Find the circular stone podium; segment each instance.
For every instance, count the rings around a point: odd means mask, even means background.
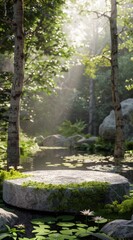
[[[10,180],[5,180],[3,184],[3,198],[4,202],[10,205],[21,208],[25,209],[43,211],[56,212],[60,211],[67,212],[77,212],[81,211],[85,209],[89,209],[94,210],[99,204],[103,204],[111,202],[115,200],[122,201],[124,195],[129,195],[129,183],[127,179],[119,174],[103,172],[95,171],[73,170],[45,170],[43,171],[38,171],[26,172],[27,176],[26,178],[22,178]]]

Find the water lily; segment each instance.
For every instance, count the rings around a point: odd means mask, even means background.
[[[107,219],[100,216],[97,216],[92,219],[96,222],[94,223],[103,223],[107,222]]]
[[[86,210],[80,211],[83,215],[88,216],[93,216],[94,215],[94,211],[92,211],[90,209]]]
[[[103,220],[103,217],[99,216],[95,216],[97,217],[94,217],[95,222],[96,221]]]

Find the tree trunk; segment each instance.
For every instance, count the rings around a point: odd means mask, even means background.
[[[116,131],[115,143],[114,154],[115,164],[119,166],[120,160],[124,158],[124,143],[123,124],[123,120],[121,107],[118,90],[118,79],[119,75],[118,62],[118,44],[117,25],[117,5],[116,0],[111,0],[111,13],[110,22],[111,42],[111,73],[112,93],[112,97],[114,108],[115,115]]]
[[[89,99],[90,97],[89,106],[89,116],[88,129],[88,133],[92,135],[96,135],[96,124],[95,120],[96,121],[95,117],[96,113],[95,115],[96,110],[95,99],[95,79],[91,79],[90,77],[89,82]],[[98,38],[98,26],[95,19],[93,19],[92,30],[92,34],[93,32],[92,36],[91,47],[92,45],[91,50],[91,55],[94,56],[97,54]]]
[[[96,134],[95,119],[95,81],[94,79],[90,79],[89,82],[89,95],[90,99],[89,104],[89,117],[88,132],[89,134],[94,135]]]
[[[24,75],[24,38],[23,23],[24,19],[23,0],[14,0],[14,15],[13,24],[15,41],[14,58],[14,77],[12,83],[11,95],[10,102],[9,121],[8,130],[8,138],[7,155],[7,159],[8,161],[7,166],[8,170],[10,166],[12,166],[16,169],[19,164],[20,159],[19,138],[20,117],[20,100],[22,92]]]

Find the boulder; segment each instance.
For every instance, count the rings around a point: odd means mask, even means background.
[[[126,100],[125,100],[121,102],[122,112],[124,124],[124,135],[126,140],[133,140],[133,98],[131,98]],[[115,138],[115,119],[114,110],[112,110],[109,115],[105,118],[99,128],[99,134],[103,139],[108,140],[114,140]]]
[[[133,239],[133,220],[128,220],[118,219],[116,220],[115,220],[106,224],[101,230],[103,232],[108,235],[112,237],[123,239],[126,239],[124,240],[131,238],[129,239]]]
[[[93,144],[97,142],[98,138],[99,137],[93,136],[92,136],[88,138],[80,138],[82,139],[78,140],[77,145],[79,146],[83,144],[89,144],[87,145],[92,144]]]
[[[88,207],[94,209],[100,203],[109,203],[115,200],[122,201],[124,195],[129,195],[129,183],[127,179],[119,174],[96,171],[74,170],[46,170],[44,171],[35,171],[26,173],[31,175],[25,178],[9,180],[5,180],[3,184],[3,199],[6,203],[20,208],[33,210],[55,212],[59,211],[63,212],[78,212],[83,209],[87,209]],[[49,184],[49,187],[39,188],[37,183]],[[96,184],[103,183],[107,184],[105,189],[105,184],[100,191]],[[36,186],[29,185],[33,182],[36,182]],[[75,184],[83,184],[81,187]],[[87,183],[86,188],[83,183]],[[74,187],[70,186],[73,182]],[[93,186],[89,187],[92,182]],[[25,185],[27,181],[28,185]]]
[[[83,137],[81,135],[77,134],[72,136],[71,136],[67,138],[67,146],[71,148],[75,148],[79,140],[81,140]]]
[[[40,136],[35,137],[35,141],[38,145],[39,146],[43,146],[44,137],[40,135]]]
[[[15,214],[11,212],[9,212],[1,208],[0,209],[0,230],[4,230],[6,229],[6,225],[9,225],[7,226],[12,227],[16,224],[17,224],[18,218],[19,217]]]
[[[64,136],[57,134],[56,135],[52,135],[48,136],[47,137],[43,139],[43,143],[42,144],[43,146],[52,147],[59,147],[57,146],[61,147],[65,147],[66,145],[67,140]]]
[[[42,145],[44,146],[51,147],[65,147],[74,148],[79,139],[83,138],[81,137],[83,136],[76,134],[78,135],[75,135],[68,137],[67,138],[61,135],[57,134],[56,135],[52,135],[48,136],[47,137],[43,139]]]

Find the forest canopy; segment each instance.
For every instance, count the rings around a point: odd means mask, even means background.
[[[94,1],[66,0],[41,1],[35,0],[31,1],[25,0],[11,1],[9,0],[0,2],[0,13],[1,17],[0,30],[0,102],[1,109],[0,112],[1,132],[6,131],[10,124],[9,115],[11,112],[10,103],[11,96],[15,99],[12,93],[13,89],[12,86],[15,73],[15,69],[13,65],[15,50],[15,43],[20,40],[18,26],[22,31],[22,37],[24,42],[24,46],[22,50],[24,54],[23,64],[24,68],[24,74],[22,88],[20,93],[19,100],[21,99],[20,112],[20,119],[17,117],[17,131],[20,124],[23,131],[30,136],[35,136],[40,134],[44,136],[56,133],[60,125],[66,120],[71,122],[82,121],[86,124],[85,132],[94,135],[98,135],[99,126],[105,117],[113,107],[110,78],[111,74],[112,42],[110,32],[110,25],[115,18],[111,14],[111,7],[117,7],[116,18],[117,35],[118,51],[118,60],[119,76],[117,80],[119,97],[119,101],[132,97],[133,80],[132,77],[132,60],[133,42],[132,17],[133,5],[132,1],[127,0],[123,1],[108,0]],[[15,11],[16,3],[21,4],[22,18],[18,24],[15,16]],[[9,130],[8,128],[8,142],[9,140]],[[15,139],[19,139],[19,133]],[[21,21],[21,26],[18,25]]]

